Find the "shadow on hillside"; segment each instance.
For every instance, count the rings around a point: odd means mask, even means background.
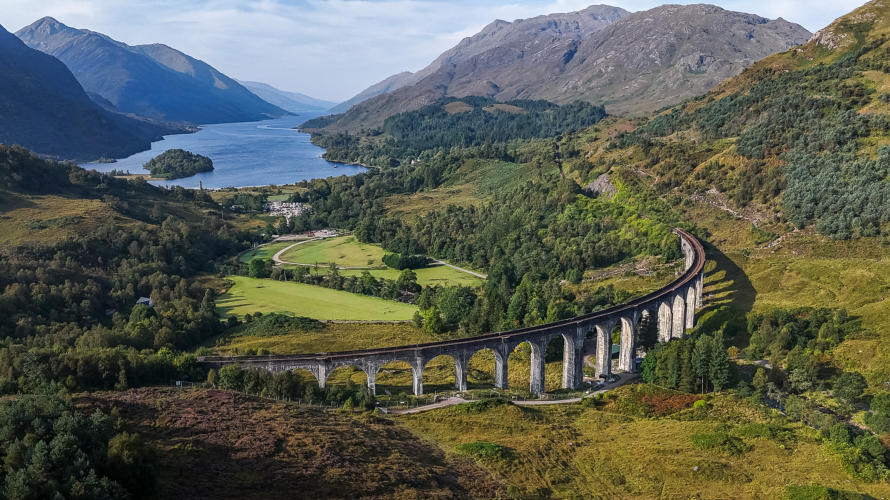
[[[698,313],[699,321],[696,327],[701,331],[714,332],[723,328],[728,340],[734,345],[741,347],[747,344],[746,325],[746,316],[752,310],[756,297],[756,290],[744,271],[730,258],[710,243],[704,242],[707,259],[715,264],[714,269],[706,272],[703,309]]]
[[[156,447],[160,456],[158,495],[162,497],[206,499],[243,498],[350,498],[366,495],[383,498],[401,493],[414,498],[441,497],[446,493],[468,499],[479,488],[483,497],[502,497],[502,486],[483,469],[470,462],[452,460],[440,449],[413,437],[410,432],[386,420],[367,415],[348,415],[215,390],[191,392],[159,388],[145,388],[81,399],[80,404],[104,409],[117,408],[127,430],[138,432]]]

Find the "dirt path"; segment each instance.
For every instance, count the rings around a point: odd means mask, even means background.
[[[487,279],[486,275],[469,270],[456,266],[441,260],[434,260],[433,262],[436,264],[442,265],[464,273],[472,275],[478,277],[482,279]]]
[[[639,374],[630,374],[630,376],[623,378],[616,383],[607,384],[602,388],[580,397],[570,398],[559,400],[518,400],[512,401],[513,404],[521,406],[538,406],[575,403],[585,399],[631,383],[635,383],[639,381]],[[431,404],[403,410],[392,410],[388,413],[396,415],[414,414],[471,402],[478,401],[465,399],[461,397],[451,397],[444,400]]]

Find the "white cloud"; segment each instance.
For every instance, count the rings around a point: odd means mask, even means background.
[[[515,0],[506,2],[490,0],[204,0],[185,2],[173,0],[0,0],[0,18],[7,29],[16,30],[48,14],[71,26],[99,31],[129,44],[162,42],[204,60],[232,77],[269,82],[275,86],[333,100],[341,100],[398,71],[421,69],[444,50],[496,19],[511,20],[549,13],[579,10],[596,1],[612,4],[632,11],[648,9],[663,3],[651,0]],[[863,1],[823,0],[717,0],[722,7],[800,23],[812,31],[860,5]]]

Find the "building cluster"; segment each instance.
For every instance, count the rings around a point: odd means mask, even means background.
[[[295,216],[299,216],[310,211],[309,205],[304,203],[294,202],[273,201],[264,205],[264,210],[268,211],[271,216],[288,218]]]

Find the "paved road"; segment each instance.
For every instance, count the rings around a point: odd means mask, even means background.
[[[312,238],[310,239],[302,240],[290,245],[275,253],[272,258],[276,265],[280,265],[284,264],[291,265],[297,265],[307,267],[311,267],[315,264],[309,264],[286,261],[282,260],[281,256],[288,251],[296,246],[312,241],[322,240],[326,238]],[[432,263],[445,266],[467,274],[473,275],[482,279],[487,279],[486,275],[462,268],[440,260],[434,260]],[[367,269],[367,267],[338,267],[337,270],[358,270]]]
[[[558,400],[516,400],[512,401],[513,404],[521,406],[538,406],[576,403],[582,400],[614,389],[618,387],[639,381],[639,374],[632,374],[629,376],[622,377],[618,382],[606,385],[602,388],[580,397],[570,398]],[[478,400],[468,400],[461,397],[449,397],[447,399],[431,404],[403,410],[391,410],[389,413],[396,415],[412,414],[424,412],[465,403],[473,402]]]

